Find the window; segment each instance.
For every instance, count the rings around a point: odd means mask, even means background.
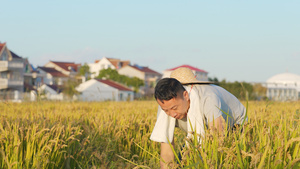
[[[11,76],[10,79],[15,80],[21,80],[22,78],[21,72],[11,72]]]
[[[120,93],[120,100],[123,100],[123,93]]]
[[[7,72],[1,72],[1,78],[7,79]]]

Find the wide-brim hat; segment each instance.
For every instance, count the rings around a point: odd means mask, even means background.
[[[180,67],[182,68],[178,68],[171,72],[171,73],[170,77],[173,78],[177,79],[181,84],[211,84],[214,82],[208,81],[201,81],[196,79],[196,75],[193,73],[191,69],[184,67]]]

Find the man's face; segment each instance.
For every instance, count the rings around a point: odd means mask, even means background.
[[[190,104],[189,96],[188,95],[187,91],[184,91],[183,93],[183,97],[179,96],[176,97],[169,100],[163,100],[163,103],[161,100],[157,100],[158,103],[162,109],[163,110],[164,110],[166,114],[174,118],[178,119],[182,119],[185,117],[186,117]]]

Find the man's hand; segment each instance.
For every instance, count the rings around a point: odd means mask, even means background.
[[[214,129],[212,130],[216,129],[218,133],[223,133],[225,126],[225,121],[223,117],[221,116],[217,117],[219,118],[214,119],[214,121],[210,122],[209,125],[209,129]]]
[[[161,146],[161,157],[165,162],[165,164],[162,160],[160,163],[161,168],[163,169],[167,168],[167,164],[170,162],[174,161],[174,156],[171,146],[167,143],[163,143],[162,141]],[[172,141],[172,145],[174,149],[174,141]]]

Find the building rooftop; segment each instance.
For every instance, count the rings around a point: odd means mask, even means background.
[[[10,52],[13,58],[19,59],[23,58],[19,56],[10,50]]]
[[[133,65],[129,65],[132,67],[142,72],[148,73],[152,73],[156,74],[161,75],[161,74],[147,67],[136,65],[131,66]]]
[[[6,45],[6,43],[0,43],[0,53],[2,50]]]
[[[296,74],[290,73],[286,72],[288,73],[282,73],[275,75],[271,77],[267,80],[267,83],[295,83],[293,84],[297,83],[300,84],[300,76]]]
[[[73,71],[77,72],[79,68],[80,64],[76,64],[73,62],[63,62],[53,61],[49,61],[55,64],[63,69],[67,71],[70,71],[70,69],[73,69]]]
[[[38,67],[38,69],[40,69],[50,74],[54,77],[69,77],[67,76],[53,68],[47,67]]]
[[[100,82],[108,85],[119,90],[124,91],[132,91],[131,89],[123,85],[118,83],[111,80],[104,79],[106,80],[102,79],[95,79]]]

